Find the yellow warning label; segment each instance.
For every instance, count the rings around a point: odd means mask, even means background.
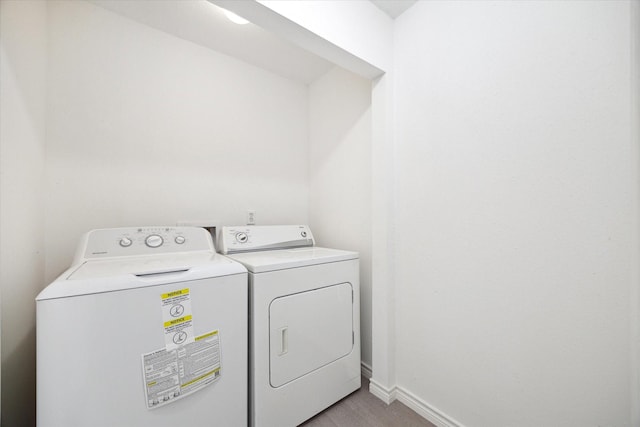
[[[190,321],[192,320],[192,315],[188,315],[186,316],[164,322],[164,326],[165,328]]]
[[[220,371],[220,367],[217,368],[192,380],[186,383],[181,385],[181,389],[182,388],[186,387],[196,382],[198,382],[205,378],[206,378]]]
[[[215,330],[215,331],[205,334],[195,338],[195,341],[199,341],[199,340],[208,338],[209,337],[214,336],[218,334],[218,330]]]
[[[162,298],[163,300],[165,299],[174,297],[186,294],[189,294],[190,289],[188,288],[185,289],[173,291],[165,294],[162,294]]]
[[[168,351],[194,341],[194,329],[192,317],[191,300],[190,288],[188,288],[170,290],[166,289],[163,294],[161,291],[162,323],[164,328],[165,346]]]

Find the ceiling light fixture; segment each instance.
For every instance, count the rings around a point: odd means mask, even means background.
[[[228,19],[233,22],[237,24],[243,25],[249,23],[249,21],[228,10],[225,9],[224,12]]]

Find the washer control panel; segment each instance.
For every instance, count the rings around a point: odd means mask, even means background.
[[[304,225],[284,225],[282,226],[228,226],[222,227],[219,237],[218,246],[221,253],[226,254],[241,252],[282,249],[314,246],[315,242],[308,226]]]
[[[163,245],[164,241],[163,237],[161,235],[157,234],[153,234],[148,236],[145,238],[145,243],[148,247],[153,248],[157,248]]]
[[[209,232],[202,228],[196,227],[185,227],[160,226],[158,227],[138,227],[103,229],[93,230],[85,234],[76,257],[75,261],[99,258],[148,255],[162,253],[174,253],[194,251],[215,251]]]

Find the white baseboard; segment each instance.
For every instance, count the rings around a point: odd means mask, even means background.
[[[396,388],[396,394],[397,400],[404,404],[426,419],[434,424],[438,427],[464,427],[463,425],[440,410],[420,399],[411,393],[401,388]]]
[[[393,389],[388,389],[377,383],[374,379],[370,379],[369,387],[369,391],[375,396],[387,404],[389,404],[396,400],[396,387],[391,388]]]
[[[384,402],[390,404],[396,399],[438,427],[464,427],[462,424],[433,406],[425,402],[403,388],[399,387],[386,388],[379,384],[375,380],[370,379],[369,391]]]
[[[372,376],[372,369],[370,366],[363,362],[361,362],[361,375],[368,379],[370,379]]]

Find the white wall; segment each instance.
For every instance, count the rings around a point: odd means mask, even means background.
[[[40,1],[1,1],[0,6],[0,237],[0,288],[2,295],[2,346],[2,427],[35,425],[35,308],[34,299],[44,283],[43,183],[45,132],[46,15],[46,4]]]
[[[632,278],[638,262],[633,251],[637,241],[637,163],[631,137],[631,68],[630,1],[541,2],[433,1],[419,2],[397,20],[395,37],[397,241],[397,380],[399,388],[426,407],[434,408],[465,426],[631,426],[630,396],[632,371],[630,322],[637,317]]]
[[[172,224],[180,220],[217,218],[224,224],[244,223],[246,209],[255,209],[258,224],[289,223],[306,223],[308,219],[308,94],[307,87],[124,18],[86,2],[59,1],[50,3],[48,98],[46,261],[47,279],[51,279],[69,264],[75,246],[81,233],[92,228],[148,224]]]
[[[360,252],[361,327],[362,361],[371,368],[371,145],[371,82],[337,66],[309,86],[309,148],[310,152],[309,207],[309,221],[318,245],[356,251]]]

